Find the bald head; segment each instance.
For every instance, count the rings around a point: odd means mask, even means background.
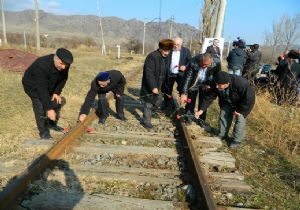
[[[180,50],[183,42],[183,39],[179,37],[175,37],[173,40],[174,44],[174,50]]]

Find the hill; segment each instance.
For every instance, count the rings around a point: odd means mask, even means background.
[[[50,39],[54,37],[59,38],[64,38],[77,37],[83,39],[92,38],[97,44],[101,44],[101,37],[99,20],[99,16],[87,15],[57,15],[45,12],[41,10],[39,11],[40,21],[40,34],[45,38]],[[143,39],[144,22],[136,19],[125,20],[117,17],[103,17],[102,22],[104,37],[106,44],[111,47],[117,44],[121,44],[129,42],[129,40],[142,43]],[[189,40],[193,39],[194,41],[199,40],[199,30],[187,24],[181,24],[169,21],[164,22],[152,22],[146,23],[146,31],[145,46],[153,48],[152,46],[157,46],[157,41],[162,38],[168,38],[172,23],[172,36],[180,36],[185,40],[185,45],[189,44]],[[35,32],[35,10],[23,10],[25,11],[16,12],[6,11],[6,27],[8,33],[14,33],[23,34],[25,30],[27,34],[34,36]]]

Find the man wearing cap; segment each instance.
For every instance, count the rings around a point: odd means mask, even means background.
[[[68,74],[70,66],[73,62],[73,58],[72,54],[69,50],[62,48],[58,48],[55,54],[50,54],[39,58],[34,61],[24,74],[22,81],[23,86],[26,93],[31,99],[37,125],[39,133],[41,139],[52,139],[48,128],[58,131],[62,132],[64,129],[57,125],[57,122],[59,118],[59,114],[61,107],[62,100],[61,93],[65,85],[68,78]]]
[[[120,71],[116,70],[108,70],[110,71],[100,72],[91,83],[91,87],[87,94],[84,102],[80,110],[79,117],[80,122],[84,121],[92,106],[92,104],[97,94],[98,94],[98,107],[96,112],[99,117],[99,124],[105,124],[106,119],[109,114],[108,107],[108,103],[106,95],[109,91],[113,91],[116,101],[116,105],[117,118],[123,121],[127,120],[124,115],[124,104],[123,100],[124,90],[126,82],[125,78]]]
[[[193,57],[190,63],[187,67],[184,84],[183,85],[182,94],[180,98],[180,104],[182,105],[186,102],[188,98],[191,99],[190,103],[186,103],[185,108],[186,113],[193,116],[198,93],[199,93],[199,101],[203,100],[203,98],[207,91],[209,91],[214,82],[213,81],[215,76],[220,70],[220,66],[214,62],[212,57],[210,53],[203,53],[205,54],[200,54]],[[200,117],[199,123],[201,127],[205,127],[206,111]],[[188,117],[188,123],[191,123],[191,117]]]
[[[197,119],[208,107],[214,99],[218,96],[219,100],[220,111],[219,122],[220,129],[219,136],[222,140],[228,140],[229,148],[234,148],[240,145],[244,134],[244,129],[246,122],[246,118],[251,111],[255,103],[255,92],[246,79],[240,76],[229,74],[223,71],[217,73],[215,80],[215,85],[209,93],[204,98],[201,102],[199,111],[194,114]],[[235,124],[233,130],[233,137],[228,139],[228,133],[234,116],[235,118]]]
[[[169,39],[163,39],[159,41],[159,48],[147,55],[144,64],[143,71],[142,84],[141,88],[140,97],[143,102],[143,117],[141,123],[145,128],[150,129],[154,127],[151,123],[151,119],[154,109],[157,109],[161,105],[162,101],[161,89],[165,80],[167,73],[168,65],[167,58],[170,52],[173,48],[173,40]]]

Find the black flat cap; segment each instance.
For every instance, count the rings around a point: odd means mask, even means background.
[[[64,48],[58,48],[56,52],[56,54],[64,63],[69,64],[69,65],[73,63],[73,58],[72,53],[68,50]]]

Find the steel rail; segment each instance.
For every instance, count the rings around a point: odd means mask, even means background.
[[[208,182],[205,175],[198,157],[196,149],[192,143],[192,139],[190,135],[189,134],[186,124],[181,118],[178,124],[178,125],[181,132],[183,134],[187,144],[191,157],[193,161],[193,166],[196,171],[197,175],[198,181],[201,187],[201,193],[204,198],[205,202],[204,206],[200,206],[203,208],[211,210],[217,210],[217,206],[214,199],[212,192],[209,187]],[[176,106],[176,110],[179,110],[180,107],[177,101],[174,98],[174,102]]]
[[[67,135],[63,137],[46,152],[34,161],[32,162],[30,166],[26,169],[15,179],[10,181],[10,182],[4,189],[0,194],[0,209],[8,209],[17,199],[25,190],[29,183],[33,181],[40,173],[44,171],[51,162],[59,158],[62,153],[70,146],[72,142],[84,133],[86,129],[97,117],[95,111],[91,111],[91,113],[86,117],[85,121],[76,125]],[[126,76],[127,80],[132,80],[141,69],[138,68],[133,71],[129,72]],[[111,92],[107,98],[111,99],[113,95]]]

